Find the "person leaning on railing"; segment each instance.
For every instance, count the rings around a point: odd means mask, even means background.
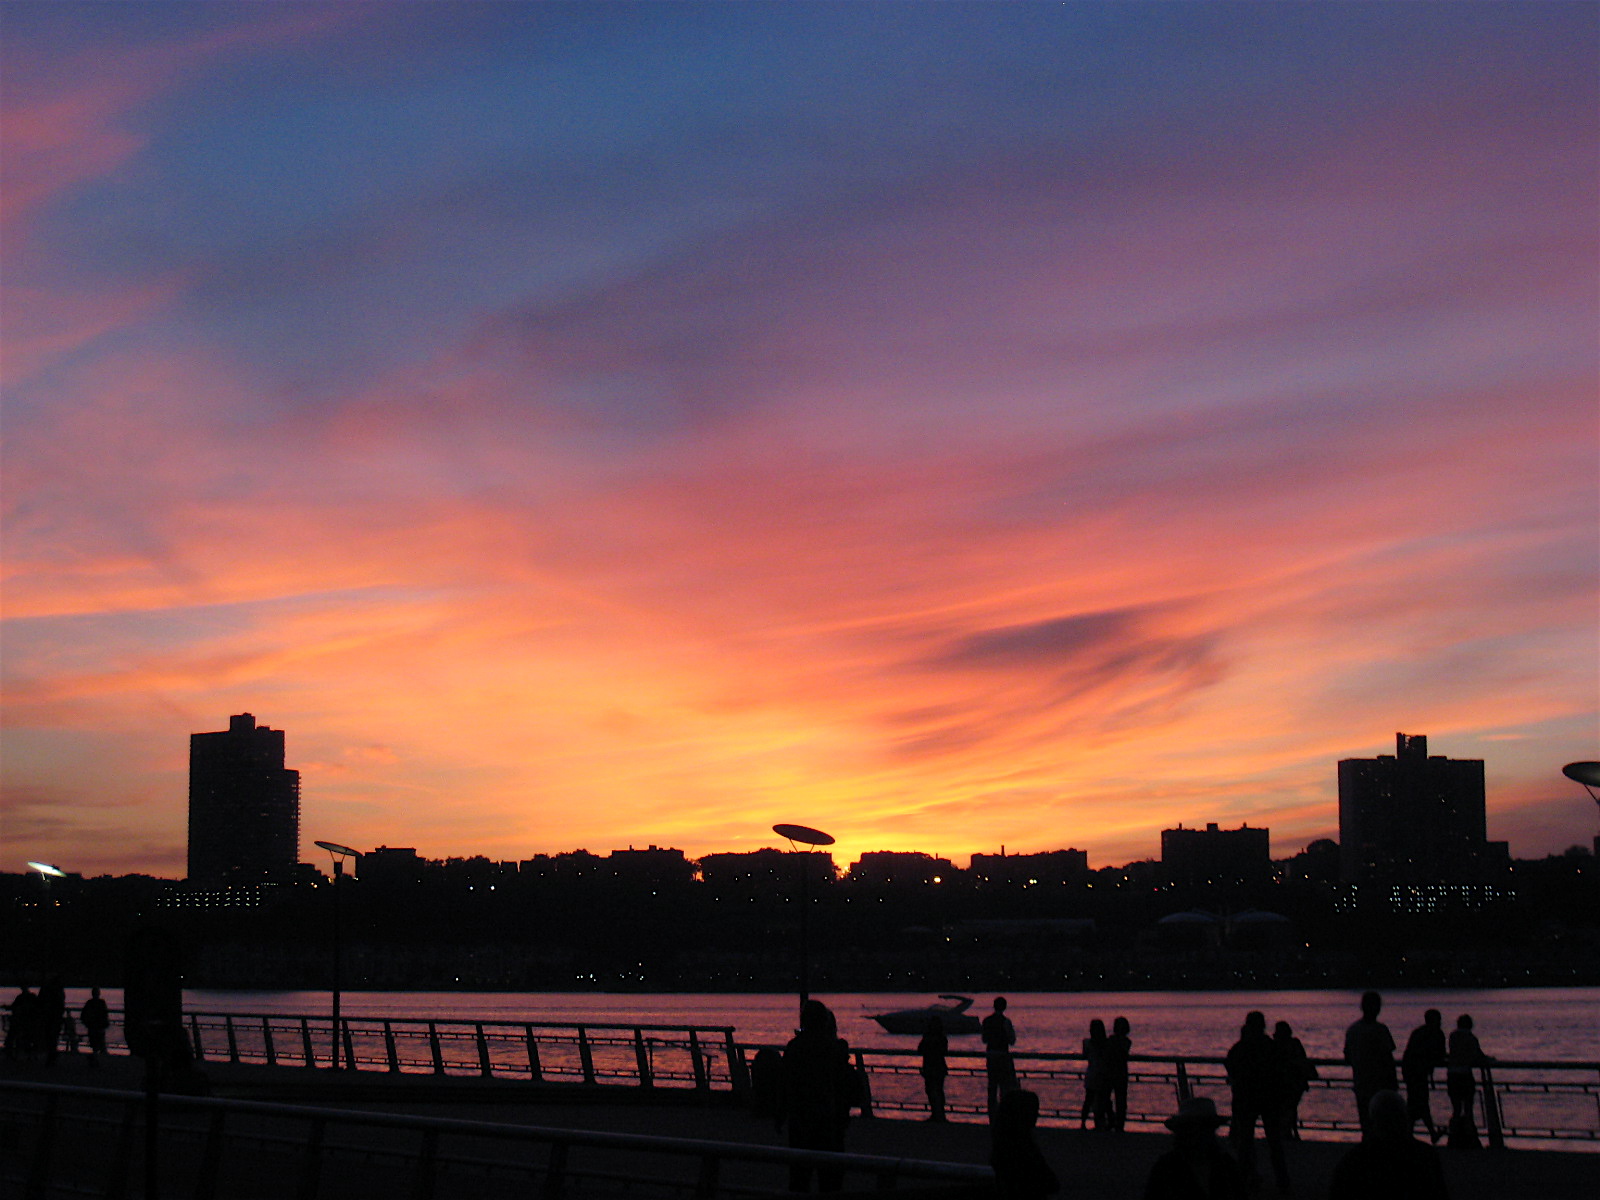
[[[1480,1147],[1474,1114],[1477,1069],[1492,1061],[1483,1051],[1473,1030],[1473,1019],[1468,1013],[1458,1016],[1457,1027],[1449,1036],[1446,1079],[1448,1094],[1452,1104],[1448,1145],[1454,1149],[1475,1149]]]

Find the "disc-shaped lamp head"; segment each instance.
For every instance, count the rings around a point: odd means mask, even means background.
[[[51,864],[29,860],[26,865],[30,868],[39,871],[43,876],[59,878],[65,878],[67,873],[59,868]]]
[[[341,844],[329,841],[317,840],[315,845],[333,854],[351,857],[359,857],[362,852]]]
[[[793,842],[814,846],[826,846],[835,844],[835,838],[827,833],[807,826],[792,824],[777,824],[772,827],[774,832]]]
[[[1600,787],[1600,762],[1592,761],[1580,761],[1566,764],[1562,769],[1563,774],[1570,779],[1589,787]]]

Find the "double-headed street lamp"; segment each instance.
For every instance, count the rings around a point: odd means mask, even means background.
[[[798,990],[801,1007],[810,999],[808,975],[809,963],[808,941],[809,879],[809,858],[814,851],[809,849],[802,854],[795,846],[795,842],[811,847],[834,845],[836,838],[826,833],[807,826],[792,824],[776,824],[771,829],[791,843],[791,849],[800,860],[800,878],[799,967]]]
[[[318,840],[314,844],[329,852],[332,859],[334,898],[334,912],[333,927],[334,939],[332,994],[332,1070],[341,1070],[341,962],[342,942],[340,898],[345,859],[360,857],[361,851],[330,841]],[[353,1061],[345,1064],[353,1068]]]

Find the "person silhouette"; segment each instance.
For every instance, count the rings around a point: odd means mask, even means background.
[[[987,1107],[992,1120],[1001,1095],[1019,1086],[1011,1047],[1015,1044],[1016,1036],[1013,1024],[1005,1014],[1008,1005],[1005,997],[997,996],[993,1003],[993,1012],[981,1022],[981,1036],[984,1044],[987,1087]]]
[[[1174,1136],[1174,1146],[1153,1163],[1143,1194],[1144,1200],[1246,1200],[1247,1178],[1239,1165],[1222,1146],[1216,1135],[1217,1129],[1225,1122],[1209,1097],[1195,1096],[1182,1102],[1177,1113],[1164,1122]]]
[[[753,1116],[771,1120],[775,1129],[782,1129],[784,1118],[783,1061],[781,1052],[772,1046],[762,1046],[755,1054],[750,1066],[750,1109]]]
[[[90,999],[86,1001],[80,1012],[80,1019],[84,1027],[90,1049],[90,1067],[99,1067],[98,1056],[107,1052],[106,1043],[106,1033],[110,1024],[109,1010],[99,987],[92,987]]]
[[[1434,1069],[1446,1063],[1447,1047],[1440,1010],[1429,1009],[1424,1012],[1424,1022],[1411,1032],[1401,1059],[1401,1072],[1405,1087],[1407,1110],[1411,1122],[1422,1121],[1432,1142],[1437,1143],[1443,1133],[1436,1125],[1431,1115],[1430,1096]]]
[[[1294,1036],[1289,1022],[1280,1020],[1275,1024],[1273,1040],[1278,1049],[1283,1070],[1283,1088],[1279,1110],[1282,1131],[1285,1139],[1299,1140],[1299,1106],[1309,1087],[1309,1081],[1319,1077],[1316,1066],[1310,1060],[1300,1040]]]
[[[1113,1022],[1111,1035],[1108,1040],[1107,1073],[1111,1107],[1111,1129],[1121,1133],[1126,1124],[1129,1077],[1129,1061],[1131,1053],[1131,1026],[1127,1018],[1118,1015]]]
[[[991,1165],[994,1171],[997,1195],[1003,1200],[1040,1200],[1061,1190],[1059,1179],[1038,1148],[1034,1132],[1039,1113],[1039,1097],[1026,1089],[1013,1089],[1000,1098],[991,1129]]]
[[[923,1079],[930,1114],[929,1121],[942,1123],[947,1120],[945,1112],[945,1083],[948,1073],[947,1057],[948,1037],[942,1020],[937,1016],[929,1016],[917,1048],[921,1058],[920,1073]]]
[[[791,1148],[842,1152],[853,1094],[854,1073],[850,1063],[848,1043],[838,1036],[835,1015],[820,1001],[811,999],[802,1004],[799,1030],[786,1046],[783,1057],[784,1109]],[[842,1189],[842,1171],[836,1168],[815,1168],[819,1191],[830,1192]],[[808,1192],[814,1168],[797,1163],[790,1168],[790,1191]]]
[[[38,1021],[39,997],[25,984],[20,989],[18,994],[7,1006],[11,1013],[4,1042],[4,1054],[9,1059],[29,1059],[36,1043],[35,1028]]]
[[[1085,1063],[1084,1094],[1080,1115],[1080,1128],[1086,1128],[1091,1115],[1097,1130],[1110,1127],[1109,1057],[1110,1053],[1109,1041],[1103,1021],[1097,1018],[1090,1021],[1089,1035],[1082,1043],[1082,1051]]]
[[[1286,1075],[1278,1044],[1267,1036],[1265,1015],[1258,1011],[1250,1011],[1242,1025],[1239,1039],[1228,1051],[1225,1064],[1232,1092],[1232,1108],[1229,1140],[1240,1166],[1251,1181],[1255,1178],[1253,1141],[1255,1125],[1260,1122],[1279,1193],[1287,1193],[1290,1186],[1284,1151],[1280,1118]]]
[[[1458,1017],[1456,1029],[1451,1032],[1448,1041],[1446,1078],[1447,1090],[1453,1108],[1449,1124],[1448,1145],[1453,1149],[1478,1149],[1480,1145],[1473,1112],[1476,1087],[1476,1069],[1493,1060],[1484,1054],[1473,1030],[1473,1018],[1466,1013]]]
[[[40,1047],[45,1053],[46,1064],[53,1064],[56,1060],[62,1036],[63,1021],[66,1010],[65,990],[59,975],[52,975],[39,989],[38,996],[37,1027]]]
[[[1379,1091],[1395,1089],[1397,1083],[1394,1057],[1395,1043],[1387,1027],[1377,1019],[1382,1007],[1382,997],[1377,991],[1366,991],[1360,999],[1362,1017],[1349,1026],[1345,1035],[1343,1058],[1350,1067],[1361,1130],[1366,1131],[1371,1098]]]
[[[1336,1165],[1330,1181],[1329,1200],[1449,1200],[1437,1149],[1414,1138],[1407,1103],[1395,1090],[1381,1090],[1375,1094],[1369,1107],[1367,1131],[1360,1143],[1345,1153]]]

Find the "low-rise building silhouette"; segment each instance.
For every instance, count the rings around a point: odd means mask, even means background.
[[[767,893],[794,888],[802,870],[807,871],[810,883],[832,883],[837,877],[837,869],[830,853],[820,851],[783,851],[773,847],[749,852],[729,852],[708,854],[698,860],[702,880],[712,891],[743,894],[756,892]]]
[[[1003,847],[999,854],[974,853],[971,857],[970,872],[980,884],[1003,886],[1040,886],[1074,884],[1086,881],[1088,874],[1087,851],[1071,848],[1037,853],[1019,854],[1006,854]]]
[[[1168,881],[1179,886],[1261,882],[1271,874],[1269,829],[1243,826],[1235,830],[1223,830],[1213,821],[1203,829],[1186,829],[1182,825],[1161,832],[1162,867]]]
[[[954,878],[957,870],[949,859],[936,857],[924,852],[873,851],[863,853],[858,861],[852,864],[848,873],[848,880],[853,884],[887,887],[941,883]]]

